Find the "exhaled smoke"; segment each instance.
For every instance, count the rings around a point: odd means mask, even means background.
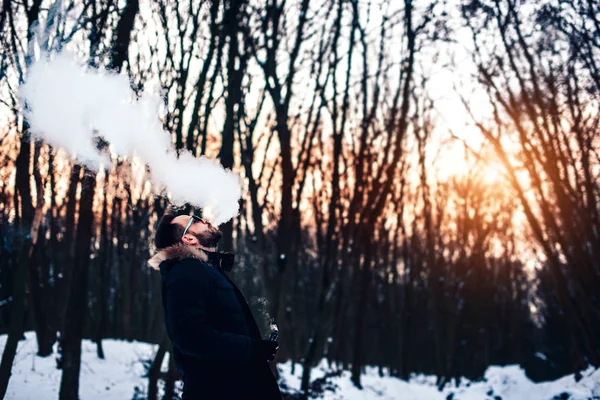
[[[215,225],[228,221],[238,214],[238,201],[241,195],[240,178],[232,172],[223,169],[219,163],[204,157],[196,158],[188,152],[181,152],[179,158],[173,148],[170,135],[163,130],[159,115],[161,100],[159,96],[148,94],[137,97],[132,90],[127,76],[114,74],[102,69],[89,69],[79,64],[66,53],[44,57],[30,67],[28,78],[20,90],[25,116],[33,134],[55,146],[62,148],[93,169],[111,162],[97,147],[99,138],[109,143],[111,150],[121,156],[137,156],[150,167],[156,193],[169,191],[175,204],[188,202],[204,209],[204,215]]]

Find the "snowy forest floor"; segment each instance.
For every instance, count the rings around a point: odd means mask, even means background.
[[[579,400],[600,399],[600,370],[589,369],[583,372],[583,378],[577,383],[572,374],[552,382],[532,383],[518,366],[495,367],[491,365],[481,381],[469,382],[465,380],[458,386],[448,386],[441,392],[435,388],[435,377],[416,375],[408,381],[386,376],[380,378],[375,368],[369,368],[362,378],[364,389],[359,390],[351,384],[349,371],[323,380],[324,393],[318,398],[333,400],[376,399],[425,400]],[[80,383],[80,396],[82,400],[112,399],[119,400],[145,399],[146,389],[145,366],[152,357],[158,346],[144,343],[115,340],[104,340],[105,360],[97,359],[95,345],[86,339],[82,346],[82,363]],[[28,332],[24,341],[20,341],[6,398],[10,400],[49,399],[58,399],[61,371],[56,369],[54,356],[43,358],[35,356],[37,346],[34,333]],[[290,362],[279,366],[282,387],[293,393],[299,388],[302,369],[298,364],[292,375]],[[319,379],[330,373],[325,362],[313,370],[312,379]],[[2,335],[0,339],[0,349],[4,348],[6,336]]]

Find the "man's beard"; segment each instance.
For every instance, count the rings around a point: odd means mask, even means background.
[[[207,248],[211,248],[216,247],[222,236],[222,232],[217,229],[207,231],[200,234],[195,235],[200,245]]]

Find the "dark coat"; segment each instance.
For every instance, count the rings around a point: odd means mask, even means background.
[[[179,246],[165,250],[158,259],[162,278],[163,308],[167,332],[173,344],[174,361],[184,380],[183,399],[263,400],[282,399],[279,389],[267,362],[251,362],[251,339],[261,339],[260,332],[248,306],[240,291],[220,269],[206,262],[205,254],[198,250]]]

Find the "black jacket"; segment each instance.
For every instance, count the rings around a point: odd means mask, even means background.
[[[166,257],[160,264],[162,279],[163,308],[167,332],[173,344],[174,361],[184,380],[184,399],[263,400],[281,399],[279,389],[267,362],[251,362],[251,339],[261,339],[260,332],[248,306],[240,291],[220,269],[194,256],[198,250],[187,250],[177,245],[179,256],[172,258]],[[190,252],[189,257],[181,256],[182,252]]]

